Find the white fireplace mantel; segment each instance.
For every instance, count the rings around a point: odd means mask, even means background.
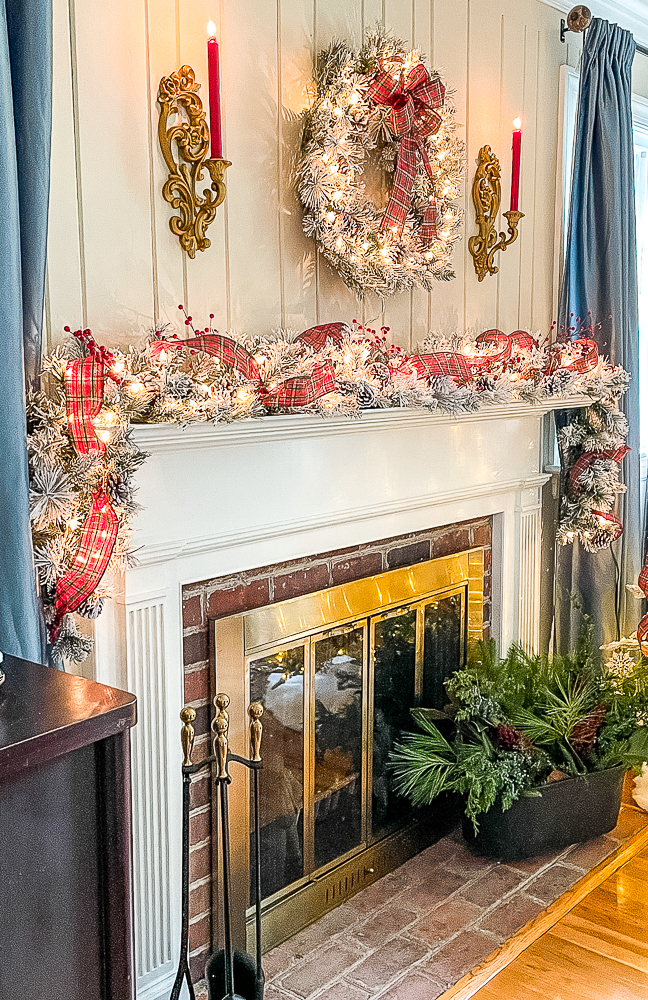
[[[133,438],[149,457],[137,475],[139,512],[134,525],[134,543],[140,564],[115,583],[114,598],[96,623],[95,678],[127,688],[138,696],[139,720],[133,739],[137,975],[139,1000],[167,997],[177,961],[180,927],[180,755],[178,715],[183,703],[182,586],[192,583],[482,516],[494,516],[493,570],[494,634],[503,649],[517,639],[532,651],[538,644],[541,489],[549,477],[542,468],[542,418],[551,408],[585,406],[582,396],[531,406],[523,403],[489,407],[455,417],[408,409],[365,412],[360,420],[302,415],[273,416],[226,425],[143,425],[134,429]]]

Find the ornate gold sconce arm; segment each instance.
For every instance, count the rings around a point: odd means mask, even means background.
[[[499,250],[504,250],[518,237],[518,223],[525,214],[518,211],[510,211],[503,213],[507,220],[509,237],[503,232],[497,233],[495,225],[501,202],[500,167],[499,161],[487,144],[480,149],[478,165],[472,188],[472,195],[476,213],[476,217],[479,233],[469,239],[469,250],[473,258],[478,280],[482,281],[487,273],[494,274],[500,269],[493,262],[494,254]]]
[[[172,232],[179,237],[182,248],[194,259],[197,250],[205,250],[212,244],[205,234],[226,194],[225,171],[231,163],[224,159],[208,159],[209,131],[201,101],[197,93],[200,85],[196,83],[193,69],[186,64],[176,72],[160,80],[158,99],[161,108],[158,129],[160,145],[169,173],[163,188],[163,196],[180,214],[170,219],[169,224]],[[200,193],[197,189],[204,176],[204,167],[208,171],[212,185]],[[174,125],[167,124],[171,115],[178,115]],[[174,157],[173,142],[176,142],[178,159]]]

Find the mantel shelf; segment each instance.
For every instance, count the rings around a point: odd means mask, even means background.
[[[477,411],[452,415],[411,408],[364,411],[359,418],[337,417],[323,417],[317,414],[285,414],[240,420],[230,424],[220,423],[200,423],[184,425],[166,423],[133,425],[134,442],[145,451],[161,452],[214,447],[241,446],[270,442],[373,433],[401,429],[475,423],[513,419],[523,417],[539,417],[556,409],[571,409],[589,405],[591,401],[587,396],[570,396],[544,400],[540,403],[533,405],[521,401],[502,405],[484,405]]]

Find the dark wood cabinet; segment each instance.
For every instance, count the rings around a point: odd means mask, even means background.
[[[4,657],[5,682],[0,689],[0,1000],[131,1000],[133,996],[131,800],[129,730],[136,722],[136,697],[119,690],[12,657]]]

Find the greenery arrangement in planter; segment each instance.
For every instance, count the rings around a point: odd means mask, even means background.
[[[423,707],[410,710],[421,732],[405,733],[389,757],[397,788],[417,806],[428,805],[442,792],[457,792],[464,798],[465,830],[486,853],[519,858],[604,833],[616,824],[624,773],[629,767],[639,771],[648,754],[648,663],[642,657],[638,661],[623,648],[615,650],[605,665],[593,654],[587,629],[573,655],[552,658],[530,656],[514,645],[503,660],[498,657],[493,641],[476,645],[466,667],[453,673],[445,683],[450,703],[443,712]],[[503,827],[499,818],[510,810]],[[452,735],[447,736],[449,722],[453,722]]]

